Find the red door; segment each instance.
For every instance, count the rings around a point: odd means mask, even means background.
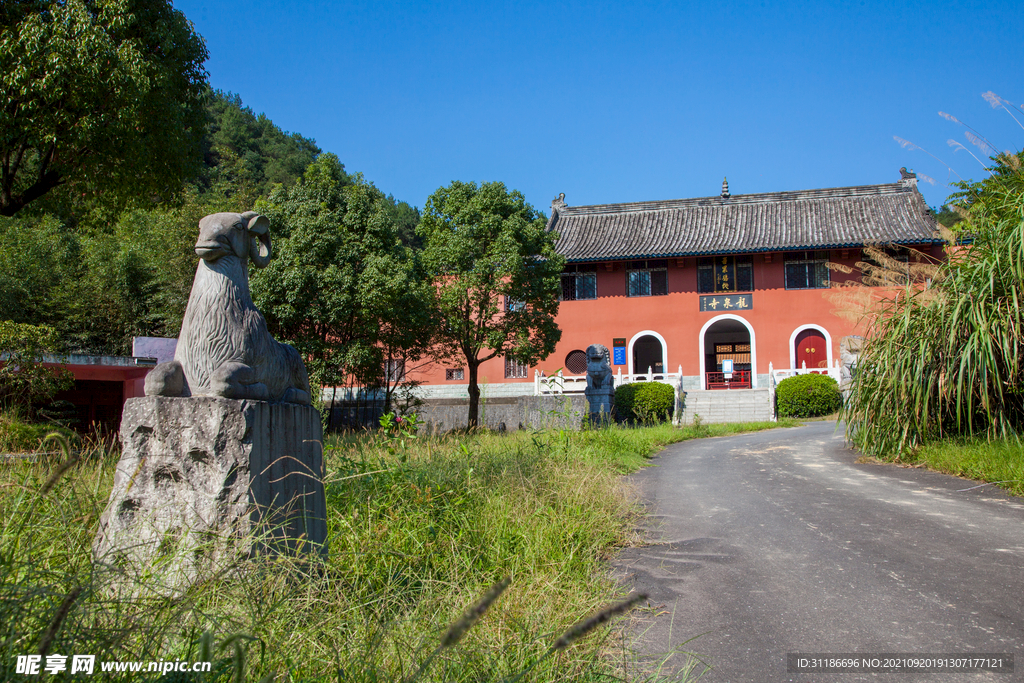
[[[808,329],[802,331],[796,336],[795,346],[796,368],[802,368],[805,362],[808,369],[821,368],[827,368],[827,348],[823,333],[815,329]]]

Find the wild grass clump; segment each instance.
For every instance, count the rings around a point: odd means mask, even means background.
[[[0,453],[6,454],[17,453],[30,453],[40,450],[42,444],[47,435],[56,431],[70,439],[75,439],[75,434],[71,430],[51,423],[43,423],[33,422],[25,419],[21,412],[15,409],[0,411]]]
[[[995,158],[992,176],[978,184],[962,184],[959,207],[964,219],[958,226],[960,241],[969,240],[969,246],[950,245],[947,260],[933,269],[929,279],[909,278],[904,287],[879,303],[874,322],[857,367],[855,381],[841,414],[856,446],[866,453],[883,457],[899,457],[931,440],[949,437],[1007,438],[1018,433],[1024,423],[1024,315],[1024,174],[1021,169],[1023,154],[1005,154]]]
[[[912,453],[908,458],[909,462],[925,465],[932,469],[954,475],[991,483],[1014,495],[1024,496],[1024,445],[1017,439],[987,441],[983,438],[954,438],[948,440],[931,442]]]
[[[73,457],[65,444],[63,456],[5,463],[0,473],[0,680],[17,680],[16,657],[31,654],[96,654],[98,679],[137,680],[139,674],[98,671],[102,661],[213,661],[210,674],[167,674],[167,680],[216,681],[268,680],[401,681],[586,681],[607,680],[630,654],[610,639],[617,590],[602,563],[616,547],[631,542],[637,510],[619,474],[637,469],[662,445],[687,437],[687,432],[663,425],[647,428],[401,438],[362,436],[332,440],[325,453],[329,559],[322,563],[284,557],[240,563],[171,595],[161,589],[122,591],[99,579],[91,559],[91,545],[110,491],[117,454],[96,448]]]

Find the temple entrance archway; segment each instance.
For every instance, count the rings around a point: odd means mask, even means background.
[[[650,370],[656,376],[664,374],[667,362],[666,355],[666,345],[660,334],[652,331],[645,331],[639,333],[632,338],[629,345],[629,374],[645,374]]]
[[[702,385],[704,389],[735,389],[756,387],[756,358],[755,335],[749,323],[742,317],[730,314],[723,314],[708,321],[701,330],[700,343]],[[730,377],[724,370],[728,369],[726,361],[732,361],[732,372]]]

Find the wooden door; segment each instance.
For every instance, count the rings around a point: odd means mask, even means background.
[[[821,368],[827,368],[827,348],[823,333],[815,329],[807,329],[800,332],[797,336],[795,344],[796,369],[802,368],[805,362],[808,369]]]

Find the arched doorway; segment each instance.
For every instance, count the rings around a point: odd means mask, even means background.
[[[650,370],[655,376],[664,374],[666,361],[664,340],[657,333],[650,331],[644,331],[633,337],[629,346],[630,374],[645,374]]]
[[[808,327],[796,333],[793,350],[795,362],[794,367],[812,369],[827,368],[829,363],[829,345],[824,332],[816,327]]]
[[[708,321],[701,333],[701,369],[703,377],[704,389],[729,389],[752,388],[757,384],[754,374],[755,350],[752,330],[747,322],[738,316],[730,315],[723,315]],[[732,374],[723,372],[728,369],[727,361],[732,361]]]

